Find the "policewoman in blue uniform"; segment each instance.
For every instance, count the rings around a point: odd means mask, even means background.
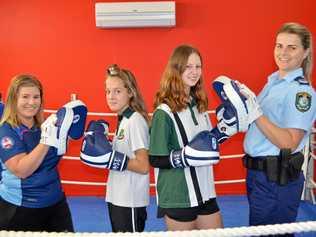
[[[266,84],[257,98],[247,87],[241,84],[241,89],[248,98],[249,120],[250,126],[244,141],[244,148],[245,152],[244,163],[247,169],[247,193],[250,211],[249,221],[250,225],[258,225],[295,222],[303,188],[304,178],[301,168],[303,161],[302,149],[308,140],[315,118],[316,104],[316,97],[315,92],[311,85],[312,57],[312,37],[310,31],[303,25],[296,23],[286,23],[277,31],[274,53],[274,57],[278,70],[270,75]],[[290,234],[281,236],[294,236]]]
[[[43,91],[42,86],[39,80],[33,76],[29,75],[19,75],[13,78],[9,87],[5,106],[2,118],[0,122],[0,164],[2,168],[0,187],[0,230],[35,231],[73,232],[73,226],[70,211],[63,192],[59,175],[57,169],[57,165],[61,157],[57,155],[57,150],[54,146],[56,137],[56,126],[52,123],[54,122],[53,115],[49,116],[43,123]]]

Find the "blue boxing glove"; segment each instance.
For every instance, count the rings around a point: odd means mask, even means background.
[[[223,103],[229,103],[233,108],[236,112],[237,124],[237,129],[239,132],[243,132],[247,131],[249,125],[248,120],[248,113],[249,113],[246,102],[247,98],[245,96],[241,91],[240,87],[239,86],[240,83],[229,78],[225,76],[219,76],[214,80],[212,84],[214,89],[219,97]]]
[[[124,154],[119,152],[112,149],[112,146],[109,141],[107,136],[108,130],[108,123],[102,120],[94,121],[93,119],[89,124],[83,140],[80,156],[81,161],[86,164],[93,167],[110,169],[117,171],[121,171],[126,170],[129,158]]]
[[[80,100],[74,100],[69,102],[62,107],[66,108],[70,108],[73,112],[73,118],[71,126],[69,130],[68,135],[71,139],[77,139],[81,138],[84,133],[84,129],[87,115],[87,108],[85,104]]]
[[[222,143],[230,137],[237,133],[238,131],[238,120],[237,113],[235,107],[230,104],[232,103],[225,102],[219,106],[216,110],[216,113],[218,122],[216,126],[211,131],[215,136],[220,144],[221,143]]]
[[[216,137],[209,131],[202,131],[195,136],[189,144],[182,148],[178,150],[173,150],[169,157],[171,165],[175,168],[184,168],[192,166],[194,167],[201,166],[206,166],[218,163],[219,161],[219,157],[218,142]]]
[[[85,136],[89,135],[93,135],[95,133],[99,133],[104,134],[107,138],[109,131],[109,123],[104,120],[96,120],[98,121],[92,120],[89,124],[87,129],[85,133]]]
[[[74,114],[72,109],[64,107],[62,107],[57,111],[56,116],[57,119],[55,125],[57,128],[57,154],[59,155],[63,155],[65,154],[67,150],[68,140],[68,134],[72,124],[74,118]]]

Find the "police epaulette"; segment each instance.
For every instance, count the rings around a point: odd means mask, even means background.
[[[297,81],[300,85],[309,85],[309,82],[304,79],[304,77],[298,77],[293,80]]]

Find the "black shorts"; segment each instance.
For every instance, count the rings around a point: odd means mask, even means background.
[[[0,196],[0,230],[27,231],[36,231],[59,232],[74,232],[73,224],[72,222],[70,210],[67,203],[66,198],[51,206],[42,208],[29,208],[15,205],[5,201]]]
[[[187,222],[193,221],[197,219],[198,215],[209,215],[215,213],[219,211],[219,208],[217,204],[216,198],[213,198],[198,206],[186,208],[162,208],[158,206],[158,210],[157,217],[160,218],[164,217],[166,215],[170,218],[176,220],[176,221]]]
[[[113,232],[141,232],[144,230],[145,226],[145,222],[147,218],[147,214],[146,207],[139,207],[135,208],[118,206],[111,204],[113,203],[108,203],[108,207],[109,215]]]

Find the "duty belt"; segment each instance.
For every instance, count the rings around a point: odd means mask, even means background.
[[[265,172],[269,181],[276,182],[280,185],[285,185],[289,182],[296,180],[299,176],[301,172],[301,168],[304,161],[303,153],[299,152],[292,154],[290,149],[282,149],[279,156],[270,156],[252,157],[247,154],[243,157],[243,164],[246,168]]]
[[[252,157],[247,154],[242,158],[244,167],[251,169],[257,170],[264,171],[268,168],[267,167],[271,166],[270,163],[275,163],[273,164],[277,165],[277,161],[279,157],[280,156],[264,156]]]

